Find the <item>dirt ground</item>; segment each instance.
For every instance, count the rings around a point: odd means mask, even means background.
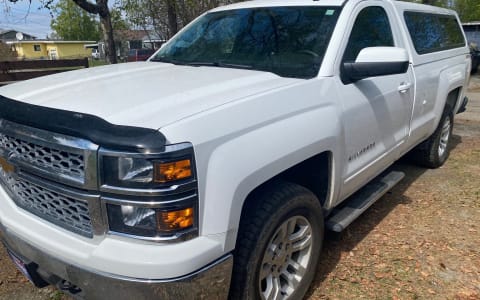
[[[405,172],[406,176],[402,181],[351,225],[341,235],[327,238],[315,280],[310,290],[308,299],[445,299],[468,300],[480,299],[480,115],[480,76],[474,76],[471,81],[468,95],[470,102],[465,113],[456,116],[451,154],[446,164],[437,170],[427,170],[414,165],[406,159],[397,163],[395,167]]]
[[[456,116],[451,155],[445,166],[435,170],[429,170],[417,167],[407,160],[399,161],[395,167],[406,172],[406,177],[340,235],[331,235],[326,238],[316,277],[306,299],[444,299],[467,300],[480,299],[480,110],[480,76],[472,77],[469,94],[470,100],[467,112]],[[37,290],[15,269],[2,247],[0,247],[0,299],[13,299],[40,300],[69,298],[51,288]]]

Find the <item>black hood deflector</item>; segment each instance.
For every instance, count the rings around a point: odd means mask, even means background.
[[[136,127],[111,124],[105,120],[93,115],[51,108],[29,104],[4,97],[0,95],[0,119],[2,119],[32,127],[85,139],[108,149],[135,151],[143,152],[148,151],[162,152],[164,150],[166,139],[158,130]]]

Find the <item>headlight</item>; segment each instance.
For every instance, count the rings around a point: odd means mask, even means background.
[[[150,189],[161,188],[173,184],[179,184],[194,179],[193,158],[193,151],[190,149],[182,149],[182,151],[176,151],[173,153],[167,153],[168,155],[160,153],[150,154],[128,153],[109,152],[101,156],[102,164],[102,185],[107,187]]]
[[[131,235],[153,238],[154,237],[168,237],[177,235],[194,229],[195,223],[195,207],[191,206],[179,209],[169,209],[141,207],[130,205],[123,205],[107,204],[108,217],[111,231]]]
[[[152,182],[153,176],[153,162],[143,159],[137,159],[125,157],[119,157],[117,161],[118,165],[118,181],[123,182],[128,182],[147,183]]]
[[[190,143],[166,146],[165,151],[152,153],[130,153],[100,150],[101,180],[100,189],[102,193],[102,199],[105,203],[110,233],[119,234],[142,239],[157,240],[173,240],[192,235],[197,232],[198,224],[198,199],[193,148]]]

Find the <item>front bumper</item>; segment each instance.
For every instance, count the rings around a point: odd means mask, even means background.
[[[20,238],[14,233],[0,223],[0,237],[7,248],[26,263],[34,263],[41,278],[78,298],[94,299],[180,299],[214,299],[227,299],[233,263],[233,256],[229,254],[191,274],[177,278],[162,280],[132,278],[85,269],[65,262],[50,255],[38,249]]]

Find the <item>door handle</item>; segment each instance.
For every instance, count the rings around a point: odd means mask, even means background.
[[[408,82],[407,83],[403,82],[402,82],[398,88],[398,91],[403,94],[405,93],[411,88],[412,84]]]

